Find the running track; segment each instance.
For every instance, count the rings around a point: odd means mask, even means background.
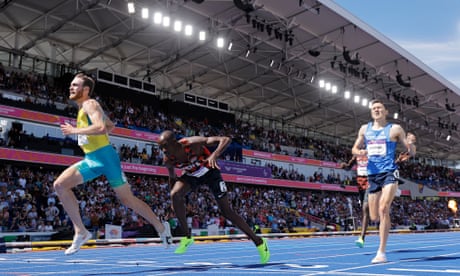
[[[208,242],[196,242],[185,255],[174,255],[174,247],[167,249],[158,244],[96,247],[83,249],[73,256],[65,256],[63,250],[32,251],[26,252],[0,254],[0,275],[367,275],[460,275],[460,232],[390,234],[387,250],[388,263],[375,265],[369,264],[378,247],[378,237],[374,235],[368,236],[364,248],[357,248],[354,244],[355,236],[347,236],[268,239],[272,258],[267,265],[260,265],[258,253],[251,241]]]

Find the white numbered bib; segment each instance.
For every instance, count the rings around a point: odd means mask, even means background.
[[[363,167],[359,166],[357,168],[357,175],[360,176],[367,176],[367,167]]]
[[[225,192],[227,192],[227,187],[225,182],[223,181],[222,181],[219,183],[220,191],[224,193]]]
[[[77,137],[78,141],[78,145],[80,146],[88,144],[88,136],[86,135],[78,135]]]
[[[357,175],[360,176],[367,176],[367,170],[368,160],[367,156],[358,156],[357,159]]]
[[[367,147],[368,155],[370,156],[377,155],[382,156],[386,155],[387,150],[386,145],[386,141],[384,140],[374,140],[368,142]]]

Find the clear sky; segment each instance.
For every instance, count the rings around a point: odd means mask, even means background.
[[[332,0],[340,6],[379,32],[395,42],[445,78],[460,88],[460,0],[345,0]]]

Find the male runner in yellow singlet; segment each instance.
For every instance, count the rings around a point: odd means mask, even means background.
[[[71,83],[69,90],[69,99],[77,103],[79,107],[77,118],[77,127],[67,123],[60,126],[64,135],[77,135],[79,145],[85,153],[84,159],[72,165],[62,172],[53,184],[56,192],[66,212],[73,223],[75,233],[72,245],[65,251],[66,255],[74,254],[90,239],[91,235],[84,225],[80,215],[78,202],[72,190],[75,186],[91,180],[101,175],[105,175],[110,185],[115,192],[121,203],[138,213],[154,226],[158,232],[163,243],[167,246],[171,243],[171,235],[168,227],[161,223],[150,207],[144,202],[134,196],[122,170],[118,154],[109,141],[108,133],[114,128],[114,124],[107,118],[98,102],[90,97],[94,87],[94,80],[81,72],[75,76]]]

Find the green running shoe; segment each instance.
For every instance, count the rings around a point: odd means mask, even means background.
[[[258,251],[260,255],[260,262],[261,264],[265,264],[269,261],[270,257],[270,252],[267,244],[267,240],[266,238],[262,238],[263,242],[261,245],[257,246]]]
[[[177,254],[183,254],[187,251],[188,247],[194,243],[194,239],[192,238],[182,237],[184,238],[181,238],[179,246],[176,249],[174,253]]]
[[[358,248],[363,248],[364,246],[364,240],[360,237],[359,239],[355,241],[356,246],[360,247]]]

